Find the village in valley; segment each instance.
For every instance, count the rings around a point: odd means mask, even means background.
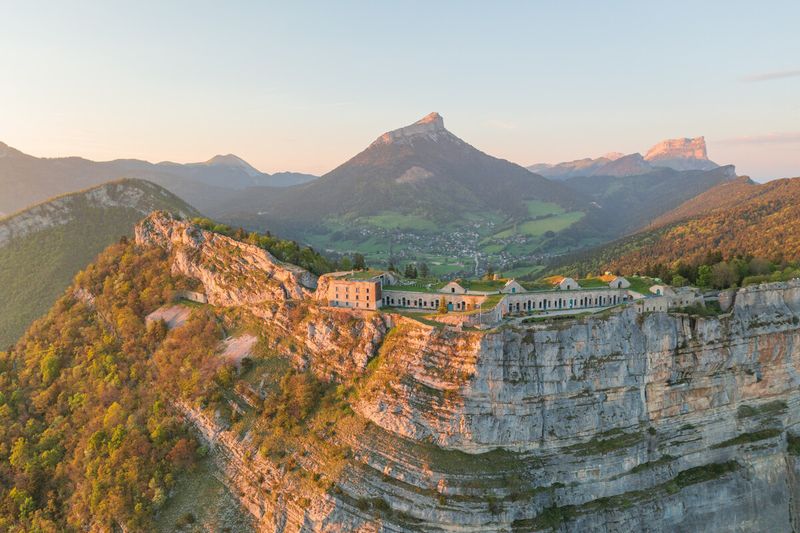
[[[532,318],[565,317],[595,313],[609,309],[631,306],[639,313],[658,312],[684,308],[705,307],[705,299],[700,290],[693,287],[672,287],[654,279],[639,276],[627,278],[610,273],[577,280],[566,276],[551,276],[536,282],[520,281],[494,274],[480,279],[459,279],[447,281],[407,279],[392,271],[366,269],[331,273],[320,276],[315,298],[328,306],[354,309],[395,311],[458,326],[489,327],[506,320]]]

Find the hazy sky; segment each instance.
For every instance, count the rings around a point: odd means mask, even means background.
[[[449,130],[484,151],[523,164],[568,160],[612,151],[641,152],[662,138],[706,135],[710,157],[720,163],[736,163],[739,172],[761,179],[800,174],[800,1],[574,2],[273,2],[46,2],[0,1],[0,141],[37,156],[81,155],[95,160],[127,157],[185,162],[205,160],[218,153],[236,153],[264,171],[292,170],[324,173],[352,156],[383,132],[408,124],[434,110],[441,113]]]

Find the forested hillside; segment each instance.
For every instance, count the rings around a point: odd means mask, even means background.
[[[677,212],[700,214],[650,230],[641,232],[594,250],[564,258],[552,267],[570,272],[581,273],[611,270],[626,274],[639,273],[660,273],[664,275],[680,272],[681,267],[705,265],[709,266],[739,258],[758,258],[782,270],[788,263],[800,261],[800,178],[776,180],[762,185],[752,185],[742,180],[729,184],[721,185],[719,190],[708,191],[703,204],[693,200],[678,208]],[[752,274],[761,276],[763,268]],[[719,202],[716,206],[712,203],[715,197]]]
[[[55,301],[78,271],[85,267],[106,247],[124,236],[132,236],[135,223],[152,210],[166,210],[186,217],[199,215],[194,208],[160,186],[141,180],[122,180],[52,199],[0,220],[0,348],[4,349],[18,338],[34,319],[42,315]]]
[[[220,326],[208,316],[198,313],[181,342],[155,350],[167,333],[161,322],[145,326],[144,316],[171,298],[174,290],[188,285],[171,277],[165,263],[166,253],[157,249],[141,251],[128,244],[116,244],[102,254],[96,263],[77,277],[74,290],[62,297],[46,316],[37,322],[12,351],[0,355],[0,531],[87,531],[92,524],[98,530],[150,530],[154,512],[164,503],[178,475],[190,468],[198,458],[198,444],[168,407],[168,399],[178,394],[202,394],[214,389],[220,370],[201,348],[207,341],[220,338]]]

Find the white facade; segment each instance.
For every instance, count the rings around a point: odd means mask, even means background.
[[[608,283],[610,288],[629,288],[631,285],[629,281],[623,277],[617,276]]]
[[[661,284],[650,286],[649,291],[657,296],[675,296],[675,291],[669,286]]]
[[[567,293],[563,291],[551,291],[529,292],[514,294],[508,294],[501,303],[506,306],[505,313],[519,313],[542,312],[578,309],[588,309],[612,306],[632,301],[632,298],[627,290],[623,289],[579,289],[571,290]]]
[[[526,289],[519,283],[512,279],[508,281],[500,291],[501,293],[508,294],[521,293],[526,292]]]
[[[452,294],[466,294],[467,290],[463,287],[456,281],[451,281],[441,288],[439,292],[443,293]]]
[[[580,289],[580,285],[572,278],[568,277],[564,277],[557,285],[559,289],[564,290],[575,290]]]

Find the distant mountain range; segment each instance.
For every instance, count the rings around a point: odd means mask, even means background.
[[[133,178],[146,179],[163,186],[204,211],[233,191],[252,186],[268,186],[281,187],[303,183],[315,179],[312,175],[287,172],[270,175],[257,170],[240,158],[231,154],[214,157],[205,162],[184,164],[165,162],[155,164],[146,161],[131,159],[97,162],[77,157],[51,158],[37,158],[0,143],[0,189],[3,193],[0,197],[0,213],[11,213],[56,195],[82,189],[120,178]]]
[[[470,261],[519,266],[535,262],[536,258],[603,243],[637,230],[699,193],[736,177],[733,166],[721,167],[707,159],[704,138],[665,141],[651,148],[644,157],[639,154],[609,154],[599,159],[539,167],[549,178],[478,150],[448,131],[439,113],[432,113],[411,125],[384,133],[360,153],[315,181],[289,188],[250,187],[222,198],[209,213],[230,223],[262,230],[272,230],[333,252],[365,251],[373,261],[428,257],[438,262],[438,256],[462,257],[446,270],[451,272]]]
[[[75,157],[49,159],[32,157],[0,143],[0,212],[12,212],[43,199],[121,177],[137,177],[159,184],[208,215],[234,225],[275,232],[332,254],[364,253],[375,264],[397,261],[429,261],[438,275],[476,272],[489,264],[523,273],[543,258],[601,244],[645,227],[692,197],[736,177],[733,166],[720,166],[708,159],[704,138],[667,140],[649,149],[645,155],[612,153],[599,158],[552,165],[534,165],[528,169],[480,151],[447,130],[439,113],[432,113],[412,124],[383,134],[360,153],[321,177],[295,173],[264,174],[234,154],[218,155],[204,162],[185,164],[131,160],[95,162]]]
[[[14,341],[32,321],[47,310],[64,290],[76,273],[90,263],[99,252],[123,236],[130,236],[136,222],[154,210],[166,210],[183,217],[199,216],[199,212],[179,198],[158,185],[142,180],[127,179],[101,185],[87,190],[54,198],[21,211],[0,220],[0,350]]]
[[[651,147],[644,156],[638,153],[626,155],[614,152],[594,159],[588,158],[555,164],[540,163],[526,167],[531,171],[555,180],[564,180],[573,177],[602,176],[622,177],[645,174],[667,168],[679,171],[698,170],[711,170],[719,166],[707,158],[707,150],[704,137],[665,140]]]

